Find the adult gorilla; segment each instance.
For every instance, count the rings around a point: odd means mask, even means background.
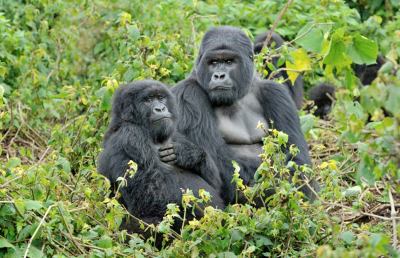
[[[256,128],[259,121],[267,126],[271,126],[288,134],[289,138],[288,146],[294,143],[301,152],[293,158],[287,150],[287,159],[295,161],[298,165],[310,164],[308,148],[300,128],[299,118],[294,103],[285,87],[280,84],[258,78],[255,74],[253,59],[253,48],[250,40],[241,29],[227,26],[213,28],[206,33],[202,41],[194,70],[190,76],[176,85],[172,90],[177,97],[179,117],[178,130],[213,156],[225,182],[223,192],[225,201],[233,202],[232,169],[231,160],[236,160],[241,166],[241,176],[246,184],[252,184],[255,172],[261,161],[258,155],[262,150],[262,138],[265,134]],[[303,190],[307,196],[312,197],[312,190],[303,186]],[[313,183],[317,189],[317,184]]]
[[[191,189],[196,196],[200,188],[208,191],[212,196],[212,205],[220,208],[224,208],[224,203],[220,196],[221,180],[215,165],[204,151],[175,131],[176,111],[174,98],[166,86],[159,82],[150,80],[135,82],[119,88],[114,95],[111,124],[104,138],[104,150],[99,157],[98,170],[110,180],[115,190],[118,177],[124,177],[128,168],[128,163],[131,159],[138,164],[138,170],[133,177],[127,177],[127,186],[120,188],[121,196],[120,201],[128,210],[132,214],[149,223],[159,223],[165,214],[167,203],[174,203],[181,204],[182,193],[181,189]],[[138,225],[130,222],[131,231],[140,231]],[[195,213],[201,217],[201,210]],[[180,227],[175,225],[175,230]]]
[[[288,73],[284,70],[279,72],[274,76],[269,78],[272,79],[282,78],[285,80],[283,84],[286,86],[297,108],[301,109],[303,104],[303,100],[304,88],[303,77],[300,75],[297,77],[293,85],[289,79]],[[259,35],[255,38],[254,45],[254,50],[255,54],[259,54],[262,50],[269,33],[271,33],[271,37],[267,45],[268,47],[272,47],[275,49],[280,48],[284,44],[284,40],[278,33],[268,31]],[[271,62],[276,69],[285,68],[285,65],[278,66],[279,57],[273,57]],[[268,72],[268,76],[272,73],[271,69],[265,64],[265,68]]]

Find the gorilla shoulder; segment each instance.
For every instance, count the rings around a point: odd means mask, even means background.
[[[270,80],[264,79],[257,79],[254,83],[259,92],[261,100],[266,100],[262,102],[266,105],[273,107],[271,108],[282,106],[288,107],[291,112],[292,110],[291,106],[293,106],[294,113],[297,114],[297,112],[294,101],[290,96],[289,91],[285,85]],[[286,110],[281,110],[282,112]]]

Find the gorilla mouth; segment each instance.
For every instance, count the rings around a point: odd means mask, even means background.
[[[164,116],[162,117],[156,118],[152,120],[153,123],[163,121],[161,120],[169,119],[172,117],[170,116]]]
[[[232,88],[232,86],[220,85],[218,85],[213,87],[212,86],[211,90],[216,91],[222,91],[231,90]]]

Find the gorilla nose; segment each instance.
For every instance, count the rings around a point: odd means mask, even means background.
[[[155,108],[154,106],[153,112],[156,113],[164,113],[166,111],[166,107],[164,106],[156,106]]]
[[[225,80],[226,76],[226,73],[222,72],[218,72],[214,73],[212,78],[214,82],[215,81],[221,81]]]

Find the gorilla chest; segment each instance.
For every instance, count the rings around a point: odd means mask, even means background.
[[[262,108],[257,98],[253,93],[250,93],[233,105],[226,107],[220,107],[216,108],[215,112],[217,120],[218,128],[227,144],[237,147],[237,145],[244,147],[247,145],[255,145],[253,144],[261,145],[263,136],[265,135],[263,130],[257,128],[259,121],[267,126],[267,122],[264,116]]]

